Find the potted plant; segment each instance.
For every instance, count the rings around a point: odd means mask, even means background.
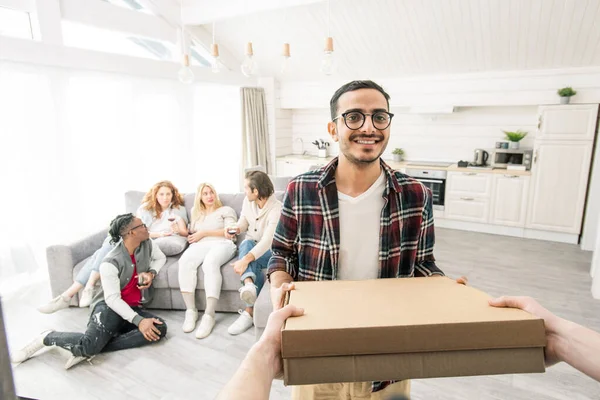
[[[559,89],[557,92],[560,97],[561,97],[560,102],[562,104],[569,104],[570,100],[570,96],[571,97],[577,94],[577,92],[570,87],[566,87]]]
[[[399,162],[403,161],[404,151],[402,148],[395,148],[392,153],[394,161]]]
[[[329,143],[321,139],[318,139],[314,141],[313,140],[312,144],[316,145],[318,149],[318,157],[322,158],[326,158],[327,156],[327,152],[326,147],[328,147]]]
[[[510,142],[510,148],[513,149],[518,149],[519,147],[519,142],[526,136],[528,132],[518,130],[513,132],[509,131],[502,131],[505,133],[506,137]]]

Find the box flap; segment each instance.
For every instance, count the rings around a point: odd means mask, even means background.
[[[463,350],[539,347],[545,346],[545,334],[543,320],[521,310],[491,307],[488,303],[490,296],[472,287],[461,285],[446,277],[427,278],[383,279],[359,281],[339,281],[295,282],[296,289],[290,293],[289,303],[305,309],[303,317],[289,318],[282,332],[282,354],[284,358],[327,356],[400,353]]]

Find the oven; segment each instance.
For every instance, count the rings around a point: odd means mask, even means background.
[[[444,210],[445,193],[445,189],[447,174],[446,170],[438,170],[418,168],[406,168],[406,175],[408,175],[419,181],[431,190],[433,199],[433,206],[434,210]]]

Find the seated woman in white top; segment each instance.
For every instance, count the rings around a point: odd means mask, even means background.
[[[162,181],[157,183],[147,192],[142,201],[142,205],[137,210],[136,215],[147,227],[151,237],[166,256],[172,256],[180,253],[187,247],[187,237],[188,233],[187,228],[188,219],[182,196],[174,185],[169,181]]]
[[[183,331],[187,333],[194,330],[198,317],[195,301],[195,291],[197,284],[197,269],[201,264],[204,272],[204,284],[206,296],[206,308],[195,337],[201,339],[207,337],[211,332],[215,324],[215,317],[216,305],[219,298],[222,284],[221,266],[233,257],[236,251],[236,245],[229,239],[225,238],[225,228],[235,224],[237,217],[235,212],[231,207],[223,206],[213,186],[207,183],[199,184],[192,211],[190,234],[188,238],[190,245],[179,260],[179,283],[186,309]]]

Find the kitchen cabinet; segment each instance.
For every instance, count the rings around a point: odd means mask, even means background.
[[[293,177],[309,171],[311,168],[323,166],[329,161],[325,159],[319,159],[315,157],[298,156],[297,158],[291,157],[280,158],[276,159],[276,175],[282,177]]]
[[[489,173],[465,172],[449,172],[447,176],[446,196],[445,203],[444,218],[472,222],[486,223],[489,221],[493,176]]]
[[[529,190],[530,176],[511,175],[508,170],[506,174],[497,174],[493,176],[493,194],[491,210],[490,223],[497,225],[511,226],[516,227],[524,227],[527,213],[527,205]]]
[[[538,133],[535,140],[593,140],[596,128],[598,113],[598,104],[585,104],[581,105],[564,105],[540,106],[538,110]]]
[[[527,228],[576,234],[580,233],[585,202],[592,150],[593,141],[553,141],[543,140],[536,142],[534,153],[533,177],[526,224]]]
[[[492,175],[488,173],[466,172],[448,172],[447,179],[446,195],[451,196],[488,197],[491,195],[492,181]]]
[[[490,200],[487,198],[481,198],[466,196],[451,196],[445,200],[444,218],[449,219],[465,221],[470,222],[487,223],[489,219]]]

